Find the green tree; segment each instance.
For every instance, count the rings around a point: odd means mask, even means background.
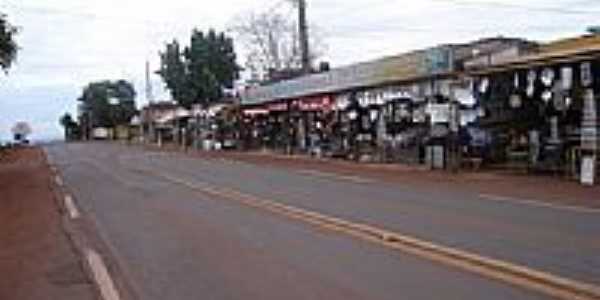
[[[187,81],[187,72],[182,51],[177,40],[173,40],[171,43],[167,43],[164,51],[159,53],[161,63],[159,71],[157,72],[163,79],[167,88],[170,92],[172,97],[182,105],[188,107],[192,104],[193,100],[191,99],[189,85]]]
[[[137,112],[135,105],[136,92],[132,84],[124,80],[111,81],[106,80],[88,84],[84,89],[81,97],[78,99],[81,103],[81,107],[82,119],[86,127],[112,127],[129,123],[131,119]]]
[[[0,13],[0,67],[6,72],[10,68],[12,64],[16,59],[18,47],[15,41],[15,36],[17,33],[17,28],[11,25],[6,19],[6,15]]]
[[[161,68],[157,73],[162,77],[175,100],[181,105],[188,108],[195,104],[208,104],[222,98],[224,89],[233,87],[235,80],[239,78],[239,68],[236,62],[233,40],[222,33],[218,33],[211,28],[207,33],[197,30],[193,31],[190,40],[190,45],[182,52],[177,41],[167,44],[165,51],[160,53],[161,63]]]

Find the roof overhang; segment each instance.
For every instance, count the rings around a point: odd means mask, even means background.
[[[466,72],[470,75],[479,76],[519,69],[525,69],[538,67],[553,64],[557,64],[572,63],[580,61],[591,60],[600,58],[600,45],[586,47],[577,49],[529,55],[522,56],[514,60],[506,62],[502,64],[489,66],[480,70],[473,70]]]

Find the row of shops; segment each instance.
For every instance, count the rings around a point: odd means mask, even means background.
[[[540,45],[521,40],[500,38],[482,40],[462,45],[448,45],[356,65],[249,90],[242,98],[242,117],[241,144],[244,149],[266,148],[283,153],[305,153],[318,156],[330,156],[362,161],[414,164],[422,164],[437,169],[477,168],[482,167],[519,169],[531,172],[560,174],[590,183],[597,172],[598,138],[598,95],[600,87],[600,36],[585,36],[553,43]]]
[[[173,102],[162,102],[150,103],[141,110],[140,138],[143,142],[156,144],[160,146],[167,144],[179,145],[185,148],[191,147],[206,150],[224,150],[237,148],[239,137],[239,104],[231,98],[219,103],[215,103],[209,106],[195,105],[189,109],[183,108]]]
[[[168,103],[155,103],[142,111],[142,133],[145,140],[161,144],[168,142],[209,150],[227,149],[272,151],[284,154],[303,154],[360,161],[424,165],[433,169],[490,168],[509,168],[530,172],[555,174],[591,183],[597,174],[599,147],[598,99],[600,94],[600,37],[591,35],[545,44],[539,44],[520,39],[498,38],[484,39],[465,44],[440,46],[331,70],[269,85],[250,88],[237,100],[231,100],[205,107],[198,106],[187,110]]]

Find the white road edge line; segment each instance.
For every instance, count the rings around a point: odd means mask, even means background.
[[[120,300],[120,296],[115,287],[114,283],[109,274],[105,264],[99,254],[91,249],[86,250],[86,256],[88,264],[91,269],[94,279],[99,289],[103,300]]]
[[[68,195],[66,195],[64,199],[65,206],[68,212],[71,219],[77,219],[80,217],[80,213],[76,206],[72,196]]]
[[[521,199],[503,196],[498,195],[486,194],[479,194],[479,197],[483,199],[501,202],[508,202],[518,204],[556,209],[557,210],[564,210],[576,212],[581,213],[600,213],[600,209],[582,207],[578,206],[564,205],[548,203],[540,200],[526,199]]]

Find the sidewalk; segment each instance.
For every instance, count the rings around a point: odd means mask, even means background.
[[[600,208],[600,186],[585,187],[576,182],[559,177],[520,174],[498,171],[481,171],[475,172],[465,171],[455,174],[443,171],[431,171],[421,167],[395,164],[366,164],[334,159],[317,159],[301,155],[291,156],[267,152],[199,152],[189,149],[188,154],[199,157],[212,158],[222,158],[241,161],[254,164],[303,170],[310,170],[333,173],[345,176],[359,177],[412,186],[423,189],[432,189],[469,190],[480,194],[486,199],[509,199],[588,208]],[[162,151],[183,151],[178,147],[166,146]],[[153,146],[146,146],[146,149],[159,150]]]
[[[0,275],[0,299],[59,299],[63,300],[76,299],[96,299],[94,288],[84,270],[83,263],[63,229],[58,204],[51,188],[53,183],[51,173],[42,150],[35,148],[12,150],[0,160]]]

